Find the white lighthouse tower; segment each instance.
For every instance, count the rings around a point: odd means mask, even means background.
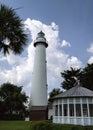
[[[39,32],[37,36],[35,41],[34,42],[34,47],[36,47],[35,54],[34,64],[33,77],[32,82],[31,95],[31,99],[30,99],[31,101],[30,120],[38,120],[47,119],[47,78],[46,63],[46,49],[48,46],[48,44],[45,37],[43,36],[45,35],[42,31],[40,32]]]

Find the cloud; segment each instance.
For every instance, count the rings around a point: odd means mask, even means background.
[[[55,87],[60,87],[60,86],[62,79],[60,73],[61,72],[71,67],[71,66],[75,67],[79,67],[78,68],[82,66],[82,62],[76,57],[75,56],[71,56],[65,52],[61,49],[62,45],[60,42],[61,41],[59,37],[59,29],[57,24],[53,22],[49,25],[47,25],[43,23],[40,21],[28,18],[26,21],[24,21],[26,28],[26,29],[29,33],[29,40],[28,47],[24,50],[24,54],[19,56],[16,56],[12,54],[4,58],[2,55],[2,61],[1,59],[0,64],[3,60],[5,66],[5,64],[6,61],[9,67],[6,66],[1,67],[0,72],[1,77],[0,80],[0,84],[1,84],[8,81],[15,84],[24,86],[24,90],[29,96],[30,94],[32,81],[32,77],[34,60],[35,49],[33,45],[33,43],[37,35],[37,33],[41,31],[42,30],[45,34],[45,36],[48,42],[48,48],[46,49],[47,55],[46,60],[47,58],[47,77],[48,87],[48,91],[50,91]],[[63,42],[65,46],[70,46],[70,43],[65,40]]]
[[[72,67],[75,68],[80,68],[81,65],[82,67],[82,62],[76,57],[74,56],[70,56],[72,57],[68,58],[67,63],[68,68]]]
[[[93,62],[93,56],[91,56],[88,61],[89,64],[92,64]]]
[[[89,48],[87,48],[87,52],[88,52],[93,55],[93,43],[91,43]],[[89,64],[92,64],[93,62],[93,56],[90,56],[89,60],[88,61]]]
[[[70,42],[69,42],[65,40],[63,40],[61,44],[61,47],[67,47],[65,46],[71,47],[71,46]]]
[[[89,48],[87,48],[87,52],[93,53],[93,43],[91,43]]]

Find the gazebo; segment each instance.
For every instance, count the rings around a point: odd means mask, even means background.
[[[53,122],[55,123],[70,124],[87,125],[93,125],[93,91],[90,90],[86,88],[80,86],[76,86],[52,98],[53,104]]]

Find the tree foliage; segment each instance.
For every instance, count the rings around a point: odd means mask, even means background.
[[[82,81],[83,86],[89,89],[93,90],[93,64],[87,64],[87,66],[83,69],[81,79],[81,83]]]
[[[4,55],[9,54],[10,49],[14,54],[21,54],[21,52],[22,52],[25,45],[26,45],[27,39],[27,35],[24,31],[24,25],[21,18],[16,14],[15,9],[10,8],[7,6],[1,4],[0,7],[0,51],[3,52]]]
[[[11,117],[14,115],[19,115],[23,116],[25,114],[26,110],[26,108],[25,103],[27,102],[27,98],[28,98],[24,92],[22,92],[22,86],[17,86],[10,83],[5,83],[1,85],[0,90],[0,115],[3,115],[1,116],[0,116],[1,118],[5,116],[6,115],[10,116]]]
[[[61,93],[62,91],[61,92],[60,88],[55,88],[50,92],[49,97],[50,98],[51,98]]]
[[[79,69],[75,69],[71,67],[70,70],[66,70],[63,72],[61,72],[61,76],[62,76],[64,80],[63,81],[61,84],[61,85],[63,88],[68,90],[69,89],[73,87],[74,87],[77,82],[77,80],[80,80],[81,70]]]
[[[84,70],[79,69],[75,69],[71,67],[70,70],[66,70],[63,72],[61,72],[61,77],[63,78],[63,82],[61,83],[61,87],[67,90],[75,86],[78,81],[80,85],[89,89],[93,90],[93,64],[86,64],[88,65],[84,68],[82,69]]]

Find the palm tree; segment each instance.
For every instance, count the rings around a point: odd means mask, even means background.
[[[10,8],[7,6],[1,4],[0,7],[0,51],[3,52],[4,55],[9,54],[10,50],[15,54],[21,54],[21,52],[23,51],[25,44],[26,46],[27,38],[27,34],[25,34],[24,29],[24,24],[22,23],[22,19],[16,14],[15,9]]]

